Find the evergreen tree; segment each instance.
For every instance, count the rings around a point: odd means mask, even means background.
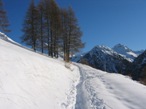
[[[68,32],[67,34],[68,28],[68,22],[67,24],[68,17],[67,10],[65,9],[61,9],[61,25],[62,29],[61,27],[62,31],[62,42],[64,57],[65,62],[67,59],[67,42]]]
[[[5,33],[10,32],[9,28],[8,30],[9,24],[9,22],[7,18],[6,12],[3,8],[3,4],[2,0],[0,0],[0,31],[4,32]]]
[[[34,0],[32,0],[27,12],[26,15],[23,27],[24,36],[23,34],[22,38],[22,42],[24,42],[28,45],[32,46],[33,50],[36,51],[37,44],[38,38],[38,21],[39,17],[37,16],[39,15],[38,12],[38,11],[34,3]]]
[[[60,9],[56,3],[55,0],[40,0],[40,1],[36,8],[33,0],[32,1],[30,5],[26,14],[26,18],[25,18],[23,30],[24,34],[22,38],[22,41],[26,43],[27,45],[31,45],[34,50],[36,50],[36,47],[40,47],[43,54],[44,50],[44,46],[47,45],[48,53],[49,56],[58,58],[59,50],[63,50],[64,54],[64,60],[69,63],[69,59],[70,55],[74,53],[79,51],[80,49],[84,47],[84,43],[82,43],[81,39],[82,33],[79,27],[78,22],[72,8],[69,7],[68,9]]]
[[[44,8],[45,13],[46,29],[48,41],[48,55],[52,57],[58,57],[58,42],[60,34],[60,11],[58,6],[54,0],[45,0],[43,1],[44,3],[45,10]]]
[[[45,25],[45,32],[47,36],[47,40],[46,44],[47,42],[48,55],[51,56],[51,53],[50,50],[51,52],[50,47],[51,43],[50,36],[50,27],[51,29],[50,24],[50,12],[51,8],[50,7],[50,0],[42,0],[43,5],[44,9],[44,13]]]
[[[62,13],[62,17],[63,15],[62,20],[63,20],[62,23],[63,27],[62,25],[63,29],[63,38],[64,58],[65,61],[69,62],[69,58],[71,54],[79,51],[79,49],[84,47],[84,43],[82,43],[81,39],[82,33],[78,25],[78,23],[75,15],[71,7],[70,7],[66,10],[64,9]]]
[[[61,32],[60,34],[61,30],[60,32],[61,27],[60,14],[60,10],[58,6],[54,0],[51,0],[51,12],[50,16],[51,18],[50,19],[52,24],[51,25],[51,29],[52,33],[51,38],[52,40],[51,41],[52,47],[51,45],[52,49],[51,48],[52,51],[51,52],[54,57],[58,57],[58,41],[61,35],[60,36]]]
[[[38,33],[40,42],[39,40],[40,43],[41,49],[42,54],[44,51],[44,45],[46,36],[45,35],[45,25],[44,14],[45,16],[44,10],[43,1],[41,0],[39,3],[37,8],[39,13],[38,16],[39,14],[38,18],[39,16],[38,21]]]

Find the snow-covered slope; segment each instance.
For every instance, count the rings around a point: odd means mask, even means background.
[[[0,109],[145,109],[146,99],[146,86],[132,80],[128,77],[118,74],[113,74],[101,71],[82,64],[69,65],[60,60],[56,60],[31,51],[23,48],[16,45],[0,39]],[[106,49],[102,50],[102,52],[107,55],[107,54],[112,56],[118,54],[106,47],[101,47]],[[92,51],[91,54],[95,54]],[[102,53],[101,52],[96,53]]]
[[[72,66],[71,70],[66,68],[64,64],[64,62],[46,57],[46,56],[41,55],[25,49],[16,45],[0,39],[0,109],[73,109],[75,104],[76,98],[76,85],[78,81],[79,77],[79,72],[77,67],[73,66]],[[7,40],[7,37],[3,37],[6,38]]]
[[[134,51],[130,49],[126,46],[121,44],[116,44],[118,45],[115,45],[112,49],[118,53],[129,59],[131,61],[132,61],[139,55],[144,51],[140,50],[142,51]]]
[[[6,35],[4,33],[0,32],[0,39],[10,42],[15,44],[19,44],[17,43],[10,38]]]
[[[80,83],[77,88],[77,97],[76,108],[74,109],[146,109],[146,86],[143,85],[135,81],[133,81],[128,77],[118,74],[113,74],[104,72],[90,67],[85,65],[79,64],[75,64],[79,67],[81,75],[80,82]]]
[[[146,52],[145,50],[142,54],[137,57],[129,68],[129,74],[130,72],[134,80],[139,80],[144,82],[145,85],[146,83]]]
[[[80,62],[84,64],[86,64],[98,69],[109,72],[113,72],[120,73],[124,74],[125,72],[126,67],[130,62],[126,59],[128,58],[125,58],[116,52],[111,49],[111,48],[104,46],[97,46],[95,47],[90,51],[87,53],[82,57]]]

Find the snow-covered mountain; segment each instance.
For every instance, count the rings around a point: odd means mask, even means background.
[[[121,44],[118,44],[116,45],[112,48],[113,52],[118,52],[116,53],[120,55],[129,61],[131,62],[135,61],[133,60],[145,51],[144,50],[136,51],[132,50],[126,46]],[[81,58],[87,53],[82,53],[74,55],[71,57],[71,61],[76,62],[80,62]],[[107,48],[109,48],[108,46]]]
[[[120,73],[124,74],[126,69],[126,67],[130,62],[126,59],[128,58],[125,58],[110,48],[105,46],[97,46],[95,47],[90,51],[83,56],[80,61],[80,62],[91,66],[98,69],[109,72],[113,72]]]
[[[133,61],[137,56],[138,58],[138,54],[139,56],[143,51],[144,50],[138,51],[134,51],[130,49],[126,46],[121,44],[116,44],[118,45],[115,45],[112,49],[118,53],[122,55],[131,61]]]
[[[135,59],[131,66],[130,68],[129,66],[129,71],[131,74],[134,80],[141,80],[145,82],[146,85],[146,51],[145,51]]]

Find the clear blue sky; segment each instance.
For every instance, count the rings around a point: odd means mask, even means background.
[[[80,27],[83,32],[83,41],[86,42],[86,46],[83,50],[83,51],[87,51],[94,47],[96,45],[106,45],[110,47],[114,46],[115,44],[120,43],[126,45],[130,48],[134,50],[146,49],[146,0],[56,0],[58,4],[62,7],[72,6],[75,12],[79,22]],[[21,30],[25,14],[29,4],[30,0],[2,0],[5,4],[5,8],[8,14],[8,15],[11,25],[10,29],[13,31],[7,35],[17,42],[20,42],[20,37],[22,34]]]

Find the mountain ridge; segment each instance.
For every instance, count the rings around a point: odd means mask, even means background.
[[[111,49],[115,52],[128,60],[128,61],[133,62],[135,58],[139,56],[140,54],[144,52],[144,50],[135,51],[122,44],[116,44],[115,46],[111,47],[110,47],[103,45],[98,45],[92,48],[89,52],[94,48],[96,47],[100,47],[106,49],[107,48]],[[76,54],[71,57],[71,61],[75,62],[79,62],[84,55],[88,53],[87,51],[86,53]],[[106,50],[105,52],[107,52]]]
[[[87,53],[81,58],[80,62],[91,66],[98,69],[109,72],[113,73],[113,72],[117,73],[121,73],[124,74],[126,69],[126,65],[127,65],[131,62],[127,60],[128,59],[124,57],[119,54],[110,48],[105,46],[95,46],[94,48]],[[122,69],[121,67],[122,65]]]
[[[115,45],[112,49],[118,53],[122,55],[131,61],[134,61],[135,58],[139,56],[137,55],[139,55],[145,50],[135,51],[133,50],[124,45],[120,44],[116,44],[118,45]]]
[[[146,83],[146,49],[144,52],[137,57],[129,68],[128,70],[130,73],[133,79],[135,80],[142,81],[145,85]]]

